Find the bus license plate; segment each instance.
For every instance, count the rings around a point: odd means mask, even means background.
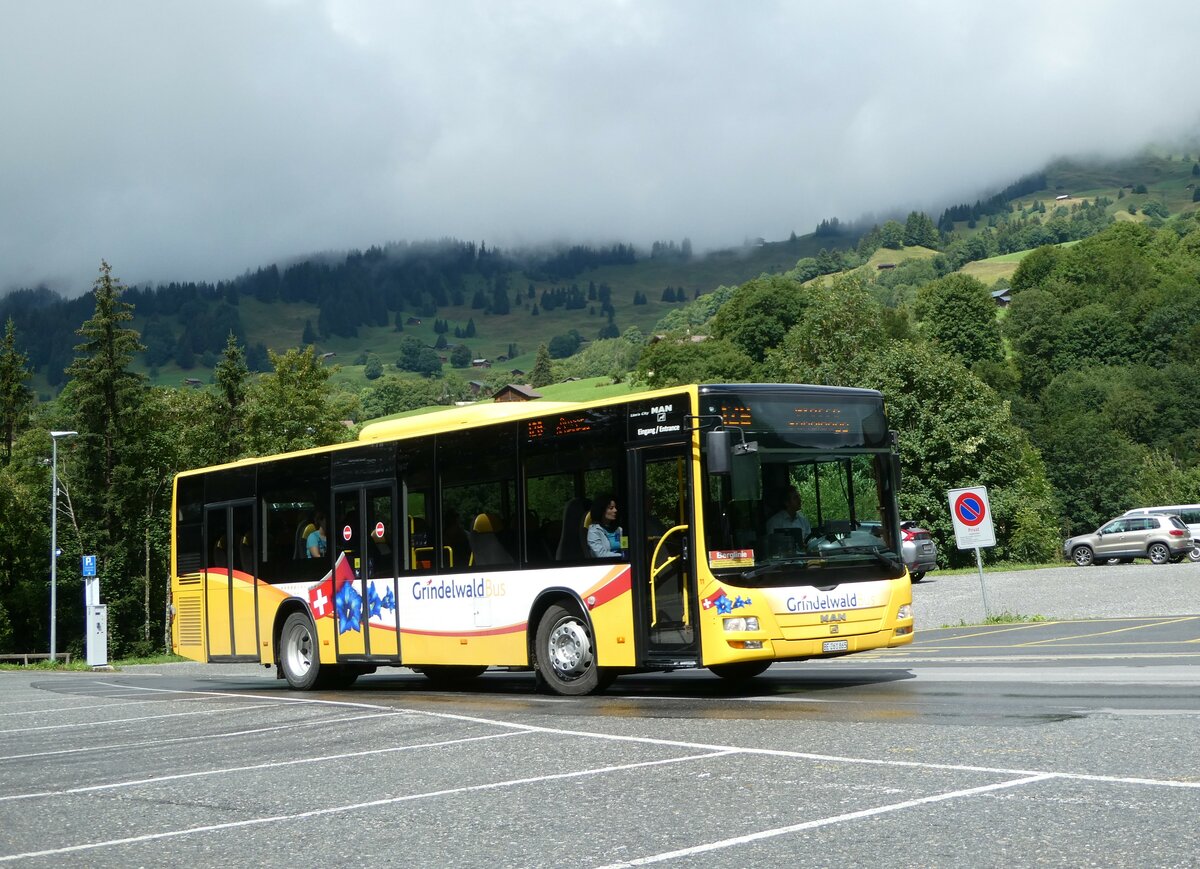
[[[836,640],[834,641],[825,641],[823,644],[822,651],[828,653],[826,652],[848,651],[848,640]]]

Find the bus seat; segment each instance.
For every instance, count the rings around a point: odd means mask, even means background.
[[[250,534],[245,534],[240,538],[236,555],[237,561],[237,567],[244,572],[252,574],[254,571],[254,549],[252,540]]]
[[[472,551],[470,564],[479,565],[512,564],[516,561],[500,540],[499,534],[503,529],[503,522],[496,516],[486,513],[481,513],[476,518],[468,535]]]
[[[585,521],[590,509],[589,500],[582,498],[575,498],[568,501],[564,508],[561,532],[555,556],[556,561],[565,562],[584,561],[588,556],[588,549],[586,545],[586,526]]]
[[[315,525],[309,519],[304,519],[297,526],[294,554],[293,558],[297,560],[308,558],[307,545],[307,538],[313,531],[317,530]]]

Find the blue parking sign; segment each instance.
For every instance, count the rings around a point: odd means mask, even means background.
[[[86,555],[82,556],[82,562],[81,575],[84,577],[92,577],[96,576],[96,555]]]

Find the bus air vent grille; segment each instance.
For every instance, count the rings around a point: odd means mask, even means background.
[[[201,644],[203,638],[202,623],[202,598],[198,595],[181,595],[176,601],[178,621],[178,639],[180,644],[186,646],[197,646]]]

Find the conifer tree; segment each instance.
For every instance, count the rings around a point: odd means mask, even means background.
[[[26,384],[31,375],[26,366],[28,357],[15,347],[15,325],[11,317],[7,321],[3,342],[0,346],[0,428],[3,432],[4,443],[3,464],[7,465],[11,456],[13,440],[25,421],[32,401],[32,393]]]
[[[138,332],[126,326],[133,319],[133,306],[122,299],[125,288],[112,274],[110,265],[103,261],[92,291],[95,305],[93,314],[76,332],[84,340],[75,346],[76,358],[66,369],[68,380],[60,400],[64,416],[79,433],[73,447],[74,459],[71,466],[74,544],[96,554],[103,568],[112,648],[127,652],[146,619],[146,608],[137,581],[138,563],[143,559],[141,542],[148,522],[153,492],[161,487],[161,475],[145,444],[162,424],[151,409],[143,376],[129,369],[135,354],[144,351]]]
[[[244,410],[249,374],[244,353],[234,334],[230,332],[220,361],[214,369],[214,379],[221,401],[220,408],[221,424],[219,428],[225,450],[224,461],[231,461],[241,456],[242,436],[244,428]]]
[[[543,343],[538,348],[530,381],[531,386],[535,388],[541,388],[553,382],[553,378],[550,355],[547,345]]]

